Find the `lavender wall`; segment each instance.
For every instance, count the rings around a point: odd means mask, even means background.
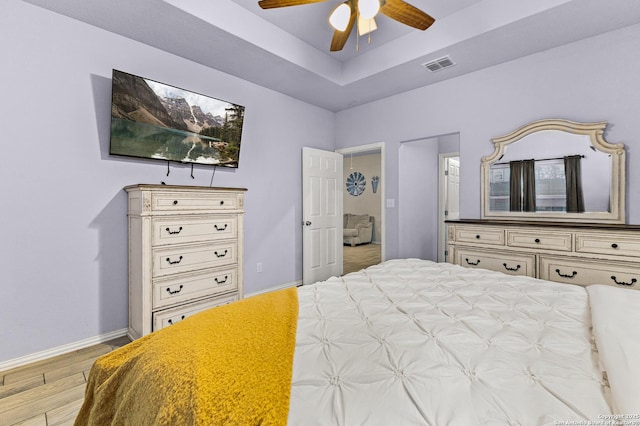
[[[166,163],[115,158],[108,156],[110,112],[111,70],[115,68],[247,106],[239,170],[233,171],[217,170],[213,186],[248,187],[245,205],[245,292],[253,292],[301,280],[301,146],[334,150],[334,114],[217,71],[16,0],[7,0],[0,15],[0,47],[4,60],[0,72],[1,93],[0,114],[2,134],[2,237],[0,241],[1,298],[0,321],[0,363],[127,327],[127,234],[125,185],[140,183],[160,183],[187,185],[209,185],[212,168],[195,167],[195,181],[190,178],[190,167],[172,166],[170,176],[166,176]],[[263,273],[256,273],[256,262],[263,263]]]
[[[640,157],[635,153],[640,147],[640,129],[637,118],[640,107],[640,93],[637,89],[640,66],[640,26],[636,25],[506,63],[436,84],[411,91],[337,113],[336,139],[338,148],[367,144],[373,141],[385,141],[387,157],[386,169],[386,198],[399,198],[404,194],[400,174],[404,166],[398,153],[402,142],[459,132],[461,167],[460,205],[462,218],[480,218],[480,158],[493,152],[491,138],[508,133],[528,122],[546,118],[561,118],[586,122],[607,120],[610,124],[605,136],[609,142],[624,142],[628,148],[627,187],[627,223],[640,225]],[[412,227],[401,223],[398,209],[387,209],[387,258],[399,257],[404,253],[399,244]],[[406,200],[401,200],[402,209],[418,207],[421,199]],[[435,221],[427,226],[436,227]],[[359,126],[353,123],[366,123]]]
[[[398,257],[407,258],[419,258],[437,260],[437,226],[432,225],[437,223],[438,183],[438,137],[429,139],[401,143],[399,150],[399,163],[403,166],[398,168],[398,175],[399,191],[397,207],[399,212],[399,238]]]

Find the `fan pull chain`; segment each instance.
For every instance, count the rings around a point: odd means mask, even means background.
[[[355,4],[356,10],[356,23],[355,21],[356,27],[356,52],[359,52],[359,36],[360,30],[359,32],[360,22],[360,13],[357,7],[357,4]]]

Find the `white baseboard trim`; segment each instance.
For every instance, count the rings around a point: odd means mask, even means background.
[[[76,350],[83,349],[91,346],[109,341],[127,335],[127,328],[118,330],[81,340],[76,342],[39,352],[6,361],[0,362],[0,371],[4,371],[57,356],[72,352]]]
[[[266,289],[261,290],[254,292],[244,294],[244,298],[246,298],[274,291],[288,288],[292,287],[296,287],[302,285],[302,280],[292,282],[288,283]]]
[[[126,336],[128,328],[118,330],[65,345],[2,362],[0,362],[0,372],[61,355],[98,344],[121,337]],[[292,282],[245,294],[244,298],[255,296],[274,291],[302,285],[302,280]]]

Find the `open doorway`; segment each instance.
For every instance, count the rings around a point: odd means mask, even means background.
[[[335,151],[343,155],[343,226],[343,274],[354,272],[378,263],[385,259],[384,240],[384,173],[384,143],[372,144],[342,149]]]
[[[446,243],[447,245],[446,220],[455,220],[459,219],[459,190],[460,168],[459,152],[453,152],[451,153],[441,153],[439,156],[439,214],[438,237],[438,262],[444,262],[448,261]]]

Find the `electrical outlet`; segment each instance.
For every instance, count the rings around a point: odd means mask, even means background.
[[[257,268],[256,268],[258,273],[261,273],[263,270],[263,264],[260,262],[257,263]]]
[[[389,208],[395,208],[395,199],[386,199],[386,207]]]

